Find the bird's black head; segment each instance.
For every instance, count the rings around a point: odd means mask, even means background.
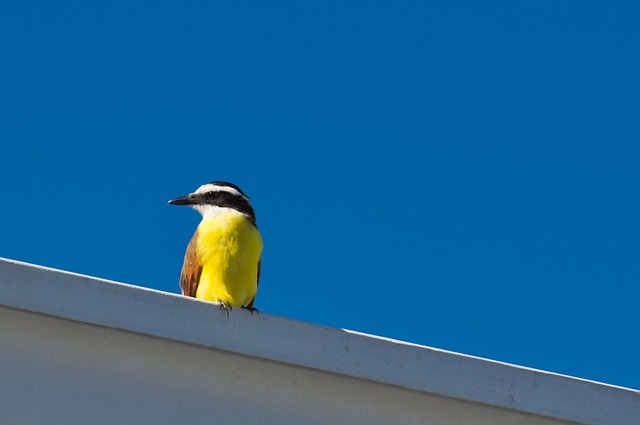
[[[220,181],[214,181],[201,186],[194,192],[188,195],[170,200],[168,204],[177,205],[188,205],[199,211],[204,216],[211,214],[217,213],[220,209],[227,208],[235,210],[245,215],[250,218],[253,224],[256,225],[255,213],[245,193],[236,185],[228,182]]]

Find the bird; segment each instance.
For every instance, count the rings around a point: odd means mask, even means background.
[[[233,306],[247,309],[253,312],[258,310],[254,308],[260,277],[263,242],[256,223],[256,216],[247,196],[237,185],[224,181],[214,181],[202,185],[193,193],[170,200],[168,204],[190,206],[202,215],[202,219],[187,247],[179,283],[183,295],[219,303],[228,315]]]

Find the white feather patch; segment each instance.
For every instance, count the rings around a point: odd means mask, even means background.
[[[214,218],[227,213],[232,212],[241,215],[245,215],[240,212],[232,208],[215,206],[216,205],[200,204],[198,205],[192,205],[192,209],[193,208],[198,211],[202,215],[203,219],[207,219]]]

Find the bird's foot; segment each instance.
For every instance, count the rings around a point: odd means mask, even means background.
[[[227,314],[228,319],[230,315],[230,311],[232,310],[232,307],[229,305],[221,301],[219,301],[219,307],[221,310],[225,310]]]
[[[242,309],[248,310],[251,314],[252,316],[255,311],[256,314],[260,312],[259,311],[257,308],[251,307],[242,307]]]

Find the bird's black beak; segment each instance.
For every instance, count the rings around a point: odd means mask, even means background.
[[[168,202],[169,204],[176,205],[193,205],[198,203],[198,197],[192,194],[185,196],[176,198],[169,201]]]

